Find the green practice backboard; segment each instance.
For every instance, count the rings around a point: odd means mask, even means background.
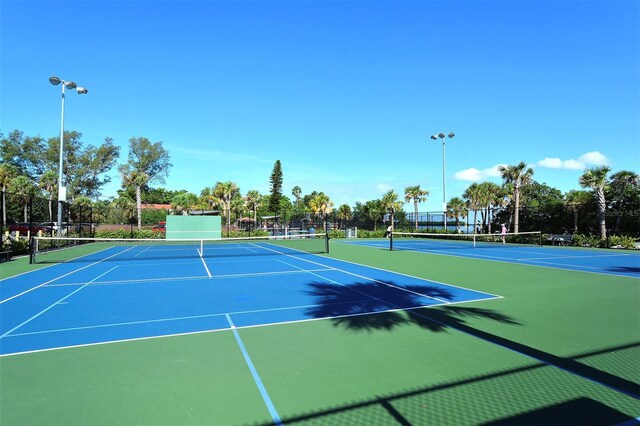
[[[166,239],[206,239],[221,238],[222,234],[221,229],[221,216],[178,216],[170,215],[166,217]]]

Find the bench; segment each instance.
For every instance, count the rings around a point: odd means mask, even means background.
[[[0,263],[11,260],[11,251],[0,251]]]
[[[571,244],[572,242],[572,235],[570,234],[550,234],[547,239],[546,241],[551,243],[553,245],[562,246],[566,246]]]

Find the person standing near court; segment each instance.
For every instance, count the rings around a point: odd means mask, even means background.
[[[384,235],[385,239],[387,237],[390,237],[393,230],[393,226],[391,225],[390,224],[387,228],[386,233]]]
[[[501,237],[503,245],[504,244],[506,243],[506,239],[505,239],[507,231],[507,229],[504,223],[502,224],[501,225],[501,233],[502,237]]]

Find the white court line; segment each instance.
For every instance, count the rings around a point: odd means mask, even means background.
[[[125,285],[132,284],[132,285],[141,284],[153,284],[159,282],[185,281],[202,280],[208,280],[207,276],[204,275],[200,276],[171,277],[159,278],[150,278],[130,280],[94,281],[91,286]],[[77,286],[86,284],[86,282],[80,282],[76,283],[65,283],[48,285],[47,287],[54,287]],[[119,265],[119,269],[122,269],[122,265]]]
[[[150,245],[148,246],[134,255],[134,257],[138,257],[141,254],[149,250],[152,246]]]
[[[582,266],[574,265],[554,266],[540,265],[533,263],[525,263],[526,259],[521,260],[504,257],[494,256],[487,256],[479,254],[471,254],[463,255],[453,254],[449,251],[433,250],[419,250],[401,249],[403,251],[426,254],[436,254],[459,258],[485,261],[489,261],[505,263],[516,265],[552,269],[582,273],[608,275],[626,278],[635,278],[635,277],[628,275],[604,271],[591,271],[579,269],[572,269],[567,266],[574,266],[577,268],[582,268]]]
[[[207,265],[203,256],[200,256],[200,259],[206,271],[209,278],[213,277],[212,276],[210,271]]]
[[[524,260],[522,261],[528,260],[532,261],[539,260],[562,259],[571,259],[569,258],[585,259],[609,257],[632,256],[632,254],[626,253],[622,253],[618,254],[609,254],[595,255],[573,256],[555,256],[549,257],[527,258],[520,258],[516,260]],[[640,260],[640,255],[639,258]]]
[[[175,317],[163,318],[148,320],[133,321],[95,325],[74,327],[58,329],[53,329],[21,333],[15,333],[5,337],[7,338],[34,335],[39,335],[51,333],[56,333],[81,330],[95,329],[133,325],[159,323],[164,322],[190,320],[196,319],[217,317],[218,316],[224,316],[228,314],[235,315],[283,311],[307,308],[312,308],[318,306],[317,304],[309,304],[305,305],[301,305],[273,308],[269,308],[252,310],[216,313],[199,315]],[[367,301],[371,299],[369,296],[367,299],[345,302],[334,303],[331,305],[337,305],[349,303],[358,303]],[[271,323],[275,325],[280,323]]]
[[[229,328],[221,328],[217,329],[211,329],[151,336],[140,337],[74,345],[25,351],[6,354],[0,354],[0,358],[19,355],[68,349],[87,347],[118,343],[142,341],[146,340],[176,337],[208,333],[221,332],[232,330]],[[392,312],[403,312],[421,309],[426,309],[443,306],[439,304],[434,305],[421,305],[413,307],[394,309],[389,309],[384,311],[366,312],[315,318],[308,318],[299,320],[283,321],[276,322],[242,326],[236,326],[236,329],[245,329],[285,325],[317,321],[337,319]],[[474,302],[481,302],[489,300],[495,300],[502,297],[498,297],[495,299],[474,299],[457,302],[449,302],[448,306]],[[274,308],[262,310],[248,311],[232,312],[229,314],[246,313],[250,313],[266,311],[274,311],[292,309],[290,306],[285,308]],[[318,305],[304,305],[303,307],[313,307]],[[16,335],[7,336],[7,338],[18,336]],[[211,314],[217,316],[225,314]]]
[[[96,281],[92,283],[92,286],[127,285],[150,284],[168,282],[193,281],[201,280],[209,283],[209,277],[203,275],[201,276],[171,277],[159,278],[150,278],[130,280]],[[238,274],[216,275],[211,277],[212,280],[220,279],[239,278],[246,278],[266,276],[273,276],[295,274],[301,274],[307,271],[305,270],[290,270],[286,271],[271,272],[257,273]],[[69,283],[53,284],[46,286],[49,287],[79,286],[86,284],[86,282],[79,282],[75,283]],[[314,269],[313,272],[320,272],[334,270],[326,268]],[[119,269],[122,269],[123,265],[119,265]]]
[[[65,274],[57,277],[44,283],[38,285],[6,299],[0,301],[0,305],[6,302],[21,296],[52,282],[53,282],[82,270],[88,268],[118,255],[127,251],[132,248],[129,248],[125,250],[117,253],[99,261],[90,264],[78,269],[76,269]]]
[[[471,289],[457,285],[420,277],[418,277],[403,273],[359,263],[336,258],[331,258],[337,261],[355,265],[378,270],[381,271],[394,274],[412,278],[419,280],[443,285],[469,291],[473,291],[479,293],[487,294],[496,298],[503,298],[503,296],[498,295],[486,292],[487,291],[480,291]],[[310,263],[318,265],[348,274],[367,279],[372,280],[371,278],[361,276],[342,269],[335,268],[321,263],[301,258],[286,254],[288,256]],[[477,299],[480,300],[487,300],[485,299]]]
[[[38,317],[70,297],[84,288],[89,285],[93,281],[109,273],[119,266],[115,266],[112,268],[88,282],[83,286],[79,288],[55,302],[48,307],[44,309],[30,318],[1,335],[0,334],[0,339],[5,337],[10,334],[14,331],[25,325]]]
[[[450,302],[436,297],[430,296],[414,291],[371,278],[341,270],[336,268],[332,268],[332,270],[351,275],[376,283],[380,284],[399,290],[409,293],[435,300],[444,304],[449,304]],[[354,289],[346,285],[341,283],[322,276],[315,273],[311,273],[314,275],[325,280],[344,287],[384,303],[387,304],[391,304],[386,301],[367,294],[367,293]],[[279,262],[286,264],[293,267],[298,267],[288,263],[278,259]]]

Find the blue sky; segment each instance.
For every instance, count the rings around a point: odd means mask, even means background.
[[[390,188],[401,194],[406,186],[419,184],[431,192],[421,210],[439,210],[442,204],[442,144],[429,139],[433,133],[456,132],[446,145],[447,199],[460,195],[472,181],[499,181],[495,167],[524,161],[535,168],[535,179],[565,191],[578,188],[578,179],[584,167],[608,163],[615,170],[640,170],[640,1],[344,1],[83,1],[1,1],[1,93],[0,130],[6,134],[16,128],[31,136],[57,136],[60,124],[60,89],[47,81],[52,74],[88,88],[88,95],[67,94],[64,128],[81,132],[84,144],[99,144],[108,136],[122,147],[121,162],[126,161],[129,138],[144,136],[168,149],[173,165],[164,187],[198,192],[218,181],[236,181],[243,194],[252,188],[268,194],[268,179],[276,159],[283,163],[285,195],[297,184],[305,194],[314,190],[327,192],[336,205],[378,198]],[[113,183],[104,188],[103,196],[114,195],[121,181],[114,169]]]

